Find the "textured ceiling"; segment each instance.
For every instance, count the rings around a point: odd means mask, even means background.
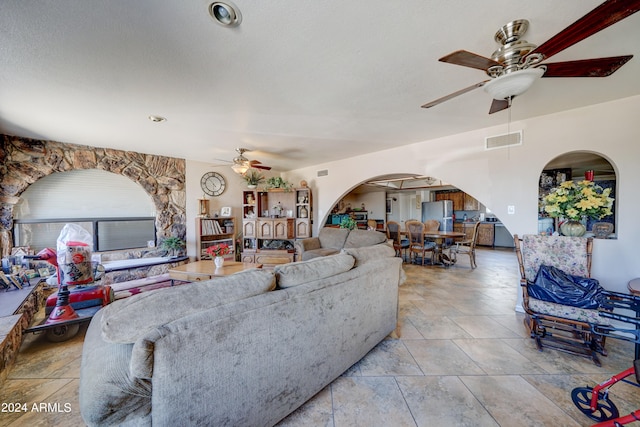
[[[173,156],[218,164],[234,157],[236,146],[254,149],[246,155],[282,171],[485,127],[507,123],[508,112],[487,115],[491,99],[481,88],[427,110],[420,105],[485,79],[484,72],[436,61],[443,55],[462,48],[488,57],[498,46],[492,38],[499,27],[514,19],[527,18],[531,26],[524,39],[539,45],[601,3],[597,0],[538,0],[436,1],[414,0],[392,3],[380,0],[301,2],[274,0],[267,2],[234,0],[244,17],[240,26],[228,29],[215,23],[207,13],[209,2],[200,0],[0,1],[0,133]],[[640,94],[640,12],[556,55],[554,61],[632,54],[636,56],[616,73],[606,78],[542,79],[513,103],[512,121]],[[167,117],[165,123],[153,123],[146,118],[151,114]]]

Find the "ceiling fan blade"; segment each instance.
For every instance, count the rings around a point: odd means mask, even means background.
[[[640,10],[640,0],[608,0],[603,3],[545,42],[529,53],[528,55],[535,53],[542,54],[546,59],[602,30],[607,27],[616,23]]]
[[[438,60],[440,61],[468,67],[478,69],[485,71],[492,66],[500,66],[501,64],[489,58],[464,50],[459,50],[446,55]]]
[[[509,108],[510,107],[510,103],[507,99],[501,100],[493,99],[492,102],[489,112],[489,114],[492,114]]]
[[[477,88],[484,86],[485,83],[490,80],[486,80],[481,82],[480,82],[468,87],[435,100],[421,106],[421,108],[429,108],[444,102],[448,100],[463,94],[471,91]]]
[[[252,168],[266,170],[271,170],[272,168],[267,166],[263,166],[258,164],[252,164],[251,167]]]
[[[607,77],[615,72],[633,57],[633,55],[622,56],[571,61],[545,64],[546,70],[542,77]]]

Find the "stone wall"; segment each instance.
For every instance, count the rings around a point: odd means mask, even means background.
[[[185,159],[181,159],[119,150],[31,139],[4,135],[0,135],[0,251],[3,256],[9,255],[13,244],[12,232],[13,226],[13,209],[23,191],[30,185],[39,179],[52,173],[81,169],[99,169],[122,175],[141,185],[153,200],[157,213],[156,220],[157,240],[160,241],[169,236],[175,236],[185,239],[186,231]]]

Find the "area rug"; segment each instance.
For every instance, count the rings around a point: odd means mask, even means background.
[[[181,285],[190,283],[191,282],[176,280],[166,280],[160,282],[139,286],[116,291],[114,293],[116,300],[126,298],[143,292],[175,286],[179,286]]]

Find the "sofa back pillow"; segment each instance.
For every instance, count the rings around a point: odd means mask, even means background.
[[[356,248],[346,248],[341,251],[341,253],[351,255],[355,260],[355,265],[358,266],[371,260],[395,256],[395,250],[391,246],[384,244],[378,244],[373,246],[360,247]]]
[[[283,264],[275,266],[274,270],[279,288],[287,288],[299,285],[308,282],[333,276],[348,271],[353,268],[355,260],[352,256],[345,254],[338,254],[328,256],[315,258],[305,261]]]
[[[196,282],[174,287],[161,289],[143,293],[124,299],[118,300],[103,308],[103,313],[101,321],[102,335],[105,340],[117,343],[132,343],[149,331],[172,321],[198,312],[257,295],[273,290],[276,284],[274,272],[268,270],[254,269],[202,282]]]
[[[349,229],[327,227],[323,227],[319,232],[318,238],[320,242],[321,248],[329,248],[342,249],[349,233]]]
[[[370,246],[375,245],[386,242],[387,240],[386,234],[381,232],[370,230],[365,230],[355,229],[350,231],[343,248],[354,248]]]

